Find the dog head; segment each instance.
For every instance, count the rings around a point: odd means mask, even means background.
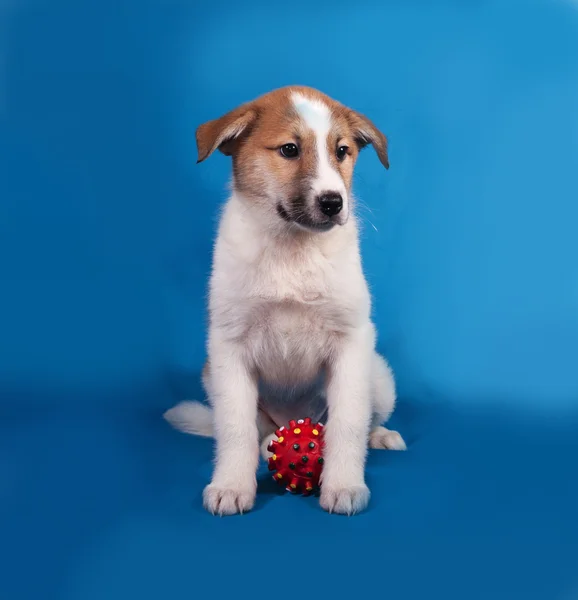
[[[278,89],[200,126],[197,131],[198,162],[202,162],[217,149],[233,158],[234,187],[244,198],[269,217],[311,231],[321,232],[346,223],[351,211],[351,185],[354,166],[360,150],[370,144],[374,147],[382,164],[388,169],[387,139],[369,119],[311,88],[297,86]]]

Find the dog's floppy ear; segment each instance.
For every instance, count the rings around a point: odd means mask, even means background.
[[[196,132],[196,136],[198,155],[197,163],[202,162],[218,149],[226,155],[231,155],[233,151],[233,142],[249,129],[256,119],[258,113],[251,104],[245,104],[217,119],[209,121],[199,126]]]
[[[374,147],[380,161],[386,169],[389,169],[388,148],[388,142],[386,136],[365,116],[355,111],[351,110],[349,113],[349,120],[352,127],[355,140],[360,150],[370,144]]]

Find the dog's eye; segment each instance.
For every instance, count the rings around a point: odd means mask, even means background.
[[[343,161],[345,158],[347,154],[347,152],[349,148],[348,146],[341,146],[337,148],[336,152],[336,156],[339,161]]]
[[[282,145],[280,148],[280,154],[284,157],[289,159],[293,159],[299,157],[299,150],[297,146],[292,143]]]

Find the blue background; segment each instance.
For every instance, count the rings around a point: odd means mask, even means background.
[[[578,235],[578,2],[558,0],[433,0],[249,2],[153,0],[1,0],[0,7],[0,593],[2,599],[112,600],[298,594],[487,600],[516,599],[573,600],[578,598]],[[371,453],[367,470],[373,498],[368,512],[351,519],[327,516],[313,499],[286,497],[262,472],[257,510],[241,518],[215,519],[202,512],[199,495],[211,472],[211,443],[174,433],[161,420],[162,411],[185,397],[202,397],[198,379],[204,356],[206,281],[218,209],[226,197],[230,161],[219,154],[197,167],[193,133],[197,125],[275,87],[292,83],[312,85],[370,116],[390,138],[391,169],[386,173],[370,149],[359,160],[356,182],[364,228],[362,251],[374,297],[380,347],[394,365],[402,398],[393,421],[409,442],[408,453]]]

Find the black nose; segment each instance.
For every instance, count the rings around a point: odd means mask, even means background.
[[[342,209],[343,205],[343,200],[340,194],[335,192],[329,192],[321,195],[318,199],[318,203],[321,211],[326,215],[330,217],[337,215]]]

